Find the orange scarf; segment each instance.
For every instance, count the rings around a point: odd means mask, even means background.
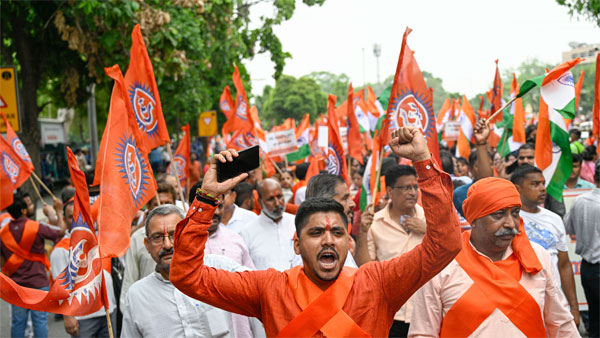
[[[291,321],[278,333],[278,337],[313,337],[320,331],[327,337],[370,337],[368,333],[361,329],[342,309],[354,282],[355,273],[357,269],[344,267],[336,280],[327,290],[323,291],[311,281],[306,276],[301,265],[284,272],[288,275],[289,285],[299,306],[303,311]]]
[[[476,252],[470,242],[470,231],[463,233],[463,248],[455,259],[461,267],[475,283],[455,302],[443,319],[440,337],[467,337],[477,329],[483,321],[487,319],[496,308],[503,312],[516,327],[528,337],[547,337],[540,308],[536,301],[519,282],[523,270],[531,274],[535,274],[543,269],[524,231],[522,220],[519,228],[523,231],[514,238],[512,243],[513,253],[506,259],[494,262]]]
[[[36,261],[42,263],[48,269],[51,267],[47,256],[43,253],[31,253],[30,251],[37,236],[39,228],[39,222],[28,220],[25,223],[23,232],[20,243],[17,243],[14,237],[10,232],[9,228],[10,224],[3,227],[0,231],[0,237],[3,243],[12,253],[12,254],[5,263],[1,271],[8,276],[16,272],[21,265],[25,260],[32,261]]]

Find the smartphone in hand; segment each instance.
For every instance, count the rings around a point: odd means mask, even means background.
[[[232,162],[224,162],[226,163],[217,162],[217,181],[222,182],[235,177],[243,173],[251,171],[259,167],[260,163],[259,156],[259,146],[256,145],[238,152],[239,157],[234,157]]]

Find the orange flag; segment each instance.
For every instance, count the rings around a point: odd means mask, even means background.
[[[127,90],[129,94],[129,99],[139,128],[142,136],[148,150],[155,148],[170,141],[170,139],[164,118],[158,89],[154,75],[153,68],[138,24],[134,28],[132,32],[132,44],[130,52],[130,63],[124,79]]]
[[[540,97],[538,119],[538,125],[536,134],[535,157],[535,162],[537,167],[543,170],[549,166],[552,162],[552,153],[553,143],[551,137],[548,106],[541,95]]]
[[[123,77],[119,65],[104,69],[106,74],[115,81],[110,104],[108,118],[99,150],[95,174],[95,182],[100,184],[101,197],[94,204],[99,203],[97,221],[99,225],[99,242],[102,249],[103,257],[121,257],[129,246],[131,223],[137,211],[149,201],[156,194],[156,183],[147,156],[147,151],[133,115],[128,101]]]
[[[592,134],[596,139],[597,144],[596,148],[597,150],[597,154],[600,154],[600,52],[596,56],[596,63],[595,82],[594,91],[593,116],[593,127]]]
[[[232,76],[235,88],[236,88],[235,111],[224,125],[223,128],[223,134],[227,134],[239,130],[252,130],[254,126],[250,114],[250,107],[240,75],[238,67],[235,65]]]
[[[69,244],[70,259],[66,267],[56,278],[47,291],[20,286],[4,274],[0,274],[0,295],[2,299],[14,305],[28,309],[68,315],[84,316],[96,312],[104,306],[108,307],[108,303],[101,259],[101,255],[90,214],[89,197],[84,173],[78,167],[77,160],[69,147],[67,147],[68,164],[75,192],[73,208],[73,219]]]
[[[526,143],[525,130],[525,115],[521,97],[514,101],[512,106],[513,122],[512,130],[513,142]],[[519,92],[519,85],[518,85],[515,73],[513,73],[513,80],[511,84],[511,97],[516,96]]]
[[[184,133],[183,137],[180,141],[176,150],[174,154],[174,161],[177,172],[176,176],[177,176],[183,185],[185,185],[185,182],[189,175],[190,163],[190,151],[191,147],[190,144],[189,123],[181,128]],[[174,174],[172,170],[173,166],[170,166],[170,171],[173,176]]]
[[[347,167],[344,154],[342,139],[339,132],[338,118],[335,111],[336,97],[330,94],[328,100],[328,113],[327,117],[328,123],[328,147],[326,151],[327,170],[330,174],[342,176],[347,184],[349,181],[347,175]]]
[[[219,105],[222,112],[223,112],[227,119],[230,119],[232,114],[233,114],[233,101],[231,95],[229,86],[225,86],[220,98]]]
[[[581,69],[580,76],[577,83],[575,85],[575,112],[577,112],[578,103],[580,96],[582,86],[585,74],[585,71]]]
[[[348,104],[347,106],[348,128],[347,132],[348,152],[350,156],[358,161],[363,165],[362,148],[362,140],[360,130],[360,126],[355,113],[354,104]],[[354,102],[353,91],[352,83],[349,84],[347,102]]]
[[[382,129],[382,146],[389,143],[391,132],[402,126],[412,126],[419,127],[426,138],[428,147],[433,157],[440,163],[439,147],[436,128],[436,118],[433,109],[433,97],[428,89],[422,74],[411,50],[407,44],[407,38],[411,30],[408,26],[404,34],[400,54],[388,105],[386,115]]]
[[[0,199],[0,211],[13,204],[13,192],[28,179],[33,170],[33,166],[28,166],[14,150],[8,142],[0,135]]]
[[[34,171],[34,168],[30,157],[25,147],[18,137],[7,119],[4,114],[5,113],[0,112],[5,124],[7,137],[7,140],[14,152],[19,156],[22,161],[24,165],[30,173]]]
[[[491,108],[490,110],[492,114],[502,107],[502,84],[498,66],[498,60],[495,60],[496,68],[493,86],[491,90],[491,96],[490,100],[491,104]],[[502,111],[491,121],[488,122],[492,123],[496,123],[502,120]]]

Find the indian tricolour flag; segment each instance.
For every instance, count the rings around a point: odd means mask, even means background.
[[[570,119],[574,118],[575,110],[575,93],[573,77],[570,69],[582,60],[578,58],[557,66],[545,75],[526,81],[522,86],[518,96],[522,96],[533,87],[539,86],[541,90],[541,95],[539,112],[535,154],[536,166],[542,170],[546,181],[547,192],[558,201],[562,201],[563,188],[572,171],[572,160],[569,139],[569,135],[564,118]]]
[[[371,155],[368,160],[364,172],[360,198],[359,202],[359,206],[362,212],[364,212],[367,206],[373,202],[378,200],[378,193],[377,189],[379,188],[376,177],[378,168],[381,164],[381,139],[380,135],[381,131],[381,126],[386,114],[382,114],[379,118],[373,139],[373,147]]]

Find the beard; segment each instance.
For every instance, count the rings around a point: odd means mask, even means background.
[[[284,210],[282,207],[277,207],[272,210],[268,210],[264,205],[262,205],[263,209],[262,209],[265,214],[266,215],[273,220],[281,218]]]

